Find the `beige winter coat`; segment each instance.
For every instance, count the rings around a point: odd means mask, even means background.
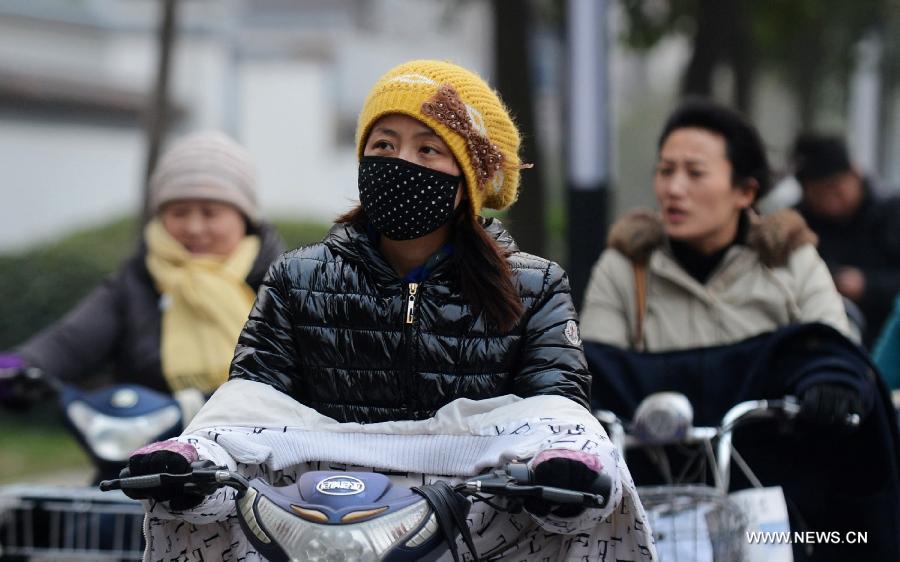
[[[676,263],[668,249],[660,218],[649,211],[633,211],[618,221],[611,230],[607,249],[594,267],[582,310],[581,328],[583,339],[629,348],[637,348],[653,352],[733,343],[792,323],[823,322],[849,335],[848,323],[842,300],[834,285],[827,267],[815,249],[816,238],[800,215],[791,210],[783,210],[764,218],[753,216],[745,244],[731,247],[703,286]],[[646,300],[642,343],[635,345],[634,336],[637,331],[637,304],[633,263],[646,264]]]

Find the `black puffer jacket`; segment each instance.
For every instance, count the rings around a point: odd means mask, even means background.
[[[508,258],[525,311],[517,327],[505,334],[486,324],[482,315],[474,315],[463,296],[450,258],[440,263],[410,297],[410,285],[401,281],[363,230],[348,224],[337,224],[322,243],[289,252],[273,265],[258,295],[257,301],[239,341],[230,376],[269,384],[319,412],[340,421],[370,422],[428,418],[439,408],[457,398],[482,399],[511,393],[524,397],[542,394],[563,395],[588,407],[590,380],[577,330],[576,317],[565,272],[556,264],[520,251],[498,221],[488,219],[484,228],[512,255]],[[411,305],[413,322],[405,322]]]
[[[138,252],[124,262],[119,271],[96,288],[62,319],[21,345],[17,350],[29,365],[36,366],[51,374],[64,379],[73,380],[92,375],[110,367],[115,382],[140,384],[164,392],[170,392],[162,371],[160,351],[162,315],[160,309],[160,295],[145,264],[146,250],[142,244]],[[267,269],[284,250],[283,240],[271,225],[263,224],[258,233],[261,239],[260,251],[246,279],[247,284],[258,290]]]

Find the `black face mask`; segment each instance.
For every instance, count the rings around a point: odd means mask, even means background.
[[[462,177],[444,173],[397,158],[387,157],[367,156],[360,159],[358,182],[361,202],[366,214],[374,227],[380,234],[392,240],[410,240],[429,234],[448,222],[453,215],[455,199]]]

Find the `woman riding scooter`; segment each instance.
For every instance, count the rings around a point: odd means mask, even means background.
[[[359,116],[357,132],[360,206],[341,217],[322,243],[288,253],[271,268],[237,346],[230,379],[199,414],[202,421],[218,419],[233,426],[260,425],[243,438],[257,451],[275,426],[287,433],[304,420],[316,420],[303,430],[349,432],[368,444],[365,424],[378,424],[380,435],[392,430],[423,431],[421,447],[398,447],[394,454],[352,446],[329,433],[320,441],[300,440],[298,447],[317,447],[331,464],[341,457],[422,482],[440,474],[461,476],[489,468],[470,451],[454,448],[455,438],[479,432],[485,444],[527,432],[547,431],[541,446],[526,452],[539,483],[587,491],[599,472],[613,477],[613,494],[607,509],[569,510],[531,501],[524,512],[503,517],[471,516],[469,525],[477,525],[476,547],[499,548],[514,560],[597,558],[601,549],[650,560],[653,552],[644,528],[629,524],[643,514],[632,502],[630,476],[601,429],[594,431],[588,408],[590,385],[566,275],[557,264],[520,251],[498,220],[480,217],[483,208],[504,209],[515,201],[520,183],[519,133],[499,98],[479,76],[451,63],[425,60],[408,62],[387,72],[373,87]],[[190,462],[203,458],[231,466],[254,463],[236,449],[224,449],[211,422],[202,430],[137,451],[130,461],[131,474],[187,471]],[[227,519],[221,494],[203,498],[176,489],[155,496],[190,522]],[[489,430],[476,412],[485,401],[501,399],[520,413]],[[299,471],[284,465],[292,449],[277,449],[256,458],[272,470]],[[151,553],[164,557],[170,545],[156,540],[151,519]],[[217,555],[201,542],[206,530],[186,543],[210,556]],[[563,411],[589,425],[557,418]],[[155,520],[173,516],[155,507]],[[623,533],[619,542],[609,539],[613,528]],[[225,530],[223,541],[240,537]],[[269,409],[279,403],[284,416]],[[613,513],[612,526],[600,523]]]
[[[267,268],[283,250],[283,241],[272,227],[260,218],[257,206],[255,173],[249,152],[221,132],[201,132],[180,139],[162,156],[150,180],[150,207],[153,217],[144,230],[139,251],[123,263],[118,272],[92,291],[62,319],[8,353],[0,354],[0,368],[11,370],[41,369],[48,377],[74,382],[110,368],[115,383],[134,383],[169,394],[185,389],[197,389],[207,396],[227,379],[229,363],[239,334]],[[13,404],[35,398],[26,385],[0,388],[0,401]]]

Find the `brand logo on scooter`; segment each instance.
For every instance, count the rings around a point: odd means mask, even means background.
[[[360,480],[350,476],[339,475],[326,478],[320,481],[316,485],[316,490],[321,493],[329,495],[336,495],[340,496],[349,495],[355,495],[361,493],[365,490],[365,484]]]

